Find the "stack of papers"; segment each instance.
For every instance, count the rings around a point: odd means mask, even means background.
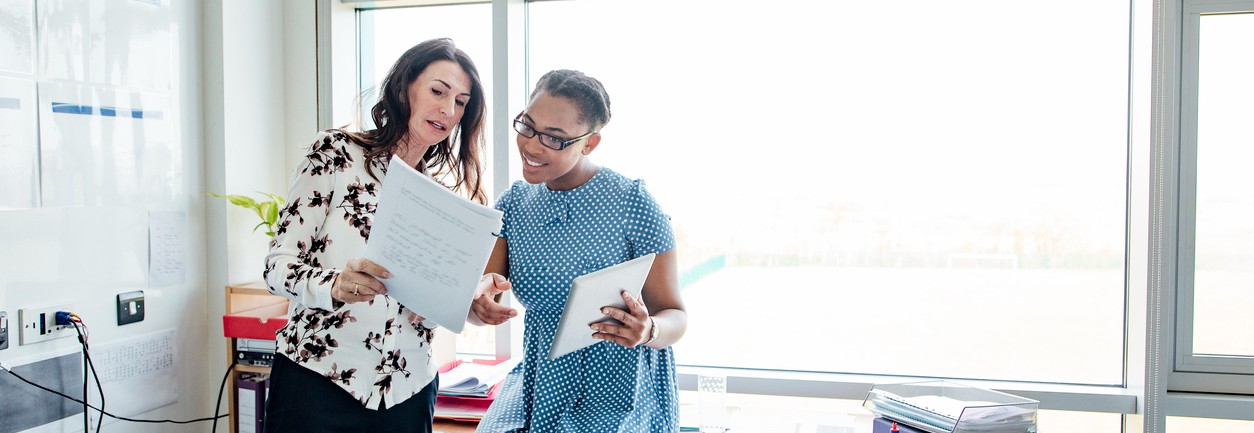
[[[518,359],[510,359],[495,365],[467,362],[463,362],[450,370],[440,375],[440,383],[438,394],[444,396],[488,397],[492,388],[502,381],[518,362]]]
[[[389,270],[393,277],[383,280],[389,296],[416,313],[456,334],[463,331],[477,285],[497,240],[495,233],[500,231],[502,212],[459,196],[426,175],[418,172],[394,155],[387,170],[387,179],[379,194],[379,199],[364,257]]]
[[[909,384],[875,385],[862,405],[876,415],[931,433],[1036,433],[1037,409],[1039,402],[1005,393],[937,381]]]

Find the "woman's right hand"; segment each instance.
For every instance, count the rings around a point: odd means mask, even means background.
[[[354,258],[347,261],[347,262],[333,284],[331,294],[334,299],[347,303],[352,303],[368,301],[379,295],[386,294],[387,289],[380,280],[390,278],[390,273],[383,267],[363,258]]]

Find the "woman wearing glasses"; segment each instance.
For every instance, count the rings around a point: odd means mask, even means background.
[[[610,119],[610,100],[600,81],[576,71],[556,70],[541,76],[525,110],[514,121],[525,182],[517,181],[500,197],[495,206],[504,212],[504,225],[486,272],[505,276],[527,311],[524,326],[525,358],[506,378],[496,399],[478,428],[479,432],[671,432],[679,430],[674,355],[670,346],[684,335],[687,319],[678,289],[674,238],[670,222],[640,180],[632,180],[610,169],[596,165],[588,157],[602,141],[600,131]],[[604,341],[551,360],[547,356],[574,277],[652,253],[657,253],[639,299],[623,293],[626,310],[606,307],[603,311],[623,325],[593,324],[587,332]],[[501,308],[485,295],[476,299],[472,309],[488,312]]]

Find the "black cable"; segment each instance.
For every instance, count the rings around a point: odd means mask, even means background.
[[[88,390],[90,381],[88,376],[90,364],[87,357],[88,351],[88,345],[83,333],[78,324],[72,321],[71,322],[78,335],[78,339],[82,347],[82,352],[84,356],[83,365],[83,403],[84,425],[84,433],[90,432],[90,414],[88,402],[89,390]]]
[[[135,419],[119,416],[106,412],[101,409],[88,405],[87,407],[99,411],[103,414],[112,418],[124,421],[142,423],[161,423],[188,424],[209,421],[214,421],[216,426],[216,419],[229,416],[229,413],[224,415],[218,415],[215,410],[215,417],[211,418],[206,417],[189,420],[159,420]],[[6,367],[3,369],[13,376],[24,382],[47,392],[55,394],[72,401],[80,403],[85,403],[84,401],[35,383],[17,374],[10,369]],[[223,381],[225,385],[225,377],[229,377],[231,370],[229,367]],[[219,398],[219,405],[221,393],[220,391]]]
[[[228,377],[230,377],[233,370],[236,364],[237,363],[233,360],[230,366],[228,366],[227,373],[223,377],[215,404],[214,420],[212,426],[211,433],[216,433],[217,420],[220,416],[219,415],[222,397]]]
[[[84,355],[87,363],[90,368],[93,378],[97,387],[98,393],[100,397],[100,411],[102,412],[106,409],[105,397],[101,383],[98,374],[98,370],[94,367],[94,363],[87,349],[88,347],[86,341],[84,341]],[[103,422],[103,417],[98,419],[96,433],[99,433]],[[86,327],[85,323],[77,322],[85,331]]]
[[[94,363],[91,358],[90,355],[85,352],[86,359],[88,364],[91,368],[92,376],[96,384],[100,398],[100,411],[103,412],[106,406],[105,401],[105,397],[102,386],[99,379],[97,370],[94,366]],[[96,433],[99,433],[103,422],[103,417],[98,419]]]
[[[104,387],[100,387],[100,372],[95,371],[95,364],[92,360],[92,355],[87,355],[87,364],[92,366],[92,377],[95,381],[95,389],[100,395],[100,412],[104,413]],[[99,419],[95,420],[95,433],[100,433],[100,425],[104,424],[104,419],[103,415]]]
[[[89,370],[89,366],[84,356],[83,368],[83,403],[84,425],[84,433],[90,431],[90,414],[88,402],[89,383],[90,383],[88,375]],[[84,345],[83,350],[84,355],[88,352]]]

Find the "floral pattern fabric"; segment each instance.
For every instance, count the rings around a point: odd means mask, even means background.
[[[383,295],[366,302],[346,304],[331,298],[331,288],[342,267],[350,259],[364,254],[378,200],[378,194],[387,169],[387,159],[365,160],[364,149],[340,131],[328,130],[319,134],[294,174],[265,265],[264,277],[271,293],[290,298],[289,323],[277,332],[278,354],[324,376],[372,410],[399,404],[423,389],[436,376],[430,349],[432,332],[415,319],[416,315],[390,297]]]

